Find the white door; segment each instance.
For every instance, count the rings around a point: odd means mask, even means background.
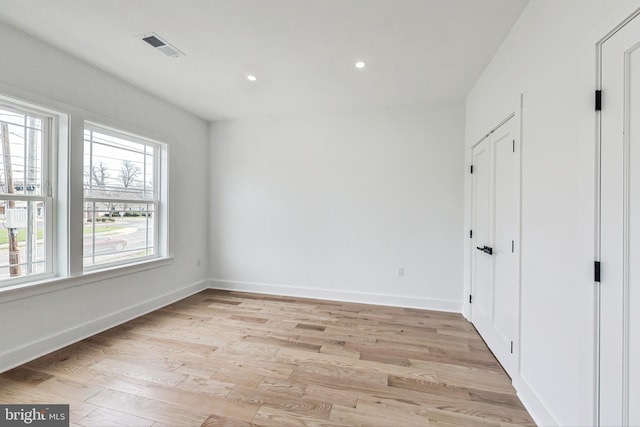
[[[474,147],[472,156],[473,166],[473,186],[472,193],[473,197],[472,204],[473,208],[472,229],[472,283],[471,318],[473,323],[481,334],[490,327],[492,322],[493,278],[493,255],[488,253],[492,248],[493,242],[492,235],[493,215],[491,191],[491,183],[493,174],[491,158],[491,140],[487,138]]]
[[[472,265],[472,289],[471,320],[506,371],[512,376],[517,372],[517,356],[519,329],[519,186],[519,170],[518,139],[515,134],[516,126],[516,119],[512,117],[473,148],[473,166]]]
[[[601,266],[600,299],[600,334],[599,407],[600,425],[617,426],[640,426],[640,16],[628,23],[602,43],[602,75],[601,148],[600,248]]]

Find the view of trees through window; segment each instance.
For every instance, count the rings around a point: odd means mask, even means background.
[[[158,193],[156,176],[157,172],[157,144],[126,135],[92,126],[86,126],[84,138],[84,229],[83,254],[85,267],[107,264],[156,255],[156,248]]]
[[[67,277],[78,264],[71,261],[82,253],[84,270],[124,266],[162,256],[164,251],[158,246],[166,232],[161,201],[161,168],[166,166],[164,144],[145,138],[91,123],[85,123],[82,152],[83,158],[82,176],[67,176],[70,161],[75,162],[76,151],[71,150],[66,115],[0,95],[0,286],[10,286],[53,277]],[[69,240],[69,228],[83,231],[82,252],[77,241]],[[82,211],[76,210],[74,201],[82,196]],[[76,184],[82,178],[82,192],[76,190]],[[71,157],[62,154],[69,152]]]
[[[35,117],[29,113],[0,106],[0,264],[0,279],[16,277],[45,272],[47,268],[47,249],[46,218],[50,201],[44,159],[45,140],[47,129],[47,119],[40,117]]]

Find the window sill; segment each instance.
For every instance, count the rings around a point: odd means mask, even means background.
[[[138,263],[86,272],[79,276],[59,278],[61,277],[48,278],[43,280],[0,287],[0,304],[12,301],[41,295],[91,283],[110,279],[143,271],[163,267],[169,265],[173,262],[173,257],[163,258],[143,261]]]

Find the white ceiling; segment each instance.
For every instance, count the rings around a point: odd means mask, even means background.
[[[526,0],[45,0],[0,0],[0,19],[125,80],[208,120],[216,120],[249,116],[417,104],[464,98],[526,5]],[[152,30],[187,54],[178,58],[166,57],[136,37]],[[353,63],[361,58],[368,64],[364,70],[355,70]],[[258,80],[252,83],[246,80],[247,73],[256,75]]]

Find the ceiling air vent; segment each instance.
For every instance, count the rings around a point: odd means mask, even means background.
[[[139,38],[167,56],[172,57],[176,57],[185,55],[179,50],[162,39],[155,33],[147,33],[139,36]]]

